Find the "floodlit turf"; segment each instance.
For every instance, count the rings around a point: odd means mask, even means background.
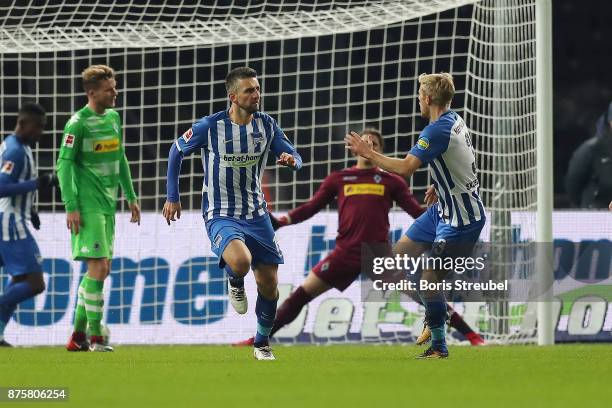
[[[26,348],[0,349],[0,386],[64,386],[70,389],[70,402],[51,406],[112,407],[124,406],[139,407],[311,407],[436,407],[441,406],[488,407],[609,407],[612,400],[612,345],[562,345],[551,347],[520,346],[504,347],[451,347],[451,359],[422,361],[412,359],[421,348],[410,346],[349,346],[313,346],[275,347],[277,362],[254,361],[251,348],[234,348],[227,346],[178,346],[150,347],[118,346],[115,353],[69,353],[60,348]]]

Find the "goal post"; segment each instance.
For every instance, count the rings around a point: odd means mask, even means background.
[[[71,0],[60,3],[18,1],[0,8],[0,61],[4,73],[0,82],[0,129],[4,136],[14,130],[16,110],[21,103],[35,99],[49,111],[47,133],[34,153],[40,172],[54,169],[65,121],[86,102],[79,80],[82,69],[93,63],[112,65],[118,76],[118,107],[124,128],[124,143],[145,218],[138,230],[118,212],[114,272],[106,285],[105,315],[115,342],[226,342],[252,333],[255,319],[240,319],[228,308],[223,275],[216,267],[200,214],[202,167],[199,157],[184,161],[180,181],[181,200],[187,215],[170,230],[159,215],[165,198],[166,159],[171,142],[198,118],[228,108],[223,79],[231,68],[245,64],[257,69],[262,86],[262,109],[275,117],[304,159],[305,168],[295,173],[270,165],[264,176],[266,198],[274,211],[283,212],[309,200],[328,173],[354,164],[344,145],[345,133],[373,125],[383,132],[386,154],[403,156],[416,141],[425,121],[420,117],[417,95],[419,73],[444,71],[453,74],[457,91],[452,107],[464,117],[471,132],[477,157],[483,198],[490,215],[485,240],[512,241],[518,234],[535,240],[535,215],[540,189],[540,148],[549,149],[550,140],[540,139],[536,121],[543,116],[538,109],[540,71],[536,71],[536,42],[540,17],[536,13],[537,0],[430,0],[218,1],[206,6],[195,0],[146,0],[90,2]],[[38,206],[43,213],[43,227],[36,235],[45,263],[48,290],[35,301],[24,304],[18,311],[16,331],[21,343],[44,344],[47,338],[62,344],[70,327],[81,265],[69,260],[69,244],[59,192],[40,196]],[[288,341],[402,341],[411,339],[422,312],[417,306],[388,302],[364,304],[355,285],[343,294],[319,298],[283,336]],[[287,259],[279,274],[283,294],[302,281],[309,267],[333,247],[337,214],[334,206],[306,224],[279,230],[279,240]],[[490,339],[505,343],[519,339],[535,342],[535,325],[522,325],[526,306],[505,303],[465,306],[466,317]],[[413,192],[421,197],[431,181],[425,168],[420,170],[408,181]],[[396,208],[391,216],[393,237],[397,239],[413,220]],[[253,281],[247,280],[247,291],[255,294]],[[512,219],[519,212],[521,224]],[[543,216],[552,209],[541,207]]]

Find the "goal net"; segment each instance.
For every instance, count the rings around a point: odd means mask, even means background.
[[[228,305],[223,272],[218,269],[200,214],[202,167],[199,155],[183,162],[180,187],[184,216],[169,228],[160,215],[165,198],[166,160],[171,143],[198,118],[228,108],[223,80],[229,69],[246,64],[258,71],[263,93],[262,110],[275,117],[304,160],[305,166],[299,173],[277,168],[271,160],[264,176],[265,192],[271,211],[281,214],[307,201],[329,173],[354,164],[343,143],[345,133],[371,126],[382,130],[387,155],[403,156],[413,145],[426,122],[420,117],[417,95],[419,73],[447,71],[454,76],[457,93],[452,105],[468,122],[477,156],[482,194],[490,217],[481,239],[504,243],[533,239],[535,191],[535,0],[328,0],[324,1],[220,0],[209,6],[195,0],[166,0],[36,1],[16,0],[0,7],[0,91],[2,135],[14,130],[16,109],[25,101],[39,101],[49,113],[46,133],[34,152],[39,171],[52,171],[58,154],[64,123],[87,102],[80,84],[80,72],[93,63],[107,64],[117,71],[119,96],[116,104],[124,126],[124,141],[134,183],[144,214],[140,228],[129,224],[125,201],[118,208],[113,273],[105,285],[105,320],[115,343],[191,343],[236,341],[255,332],[254,310],[239,318]],[[6,337],[20,344],[62,344],[71,328],[78,283],[86,268],[70,259],[69,241],[59,192],[39,195],[38,207],[42,214],[42,227],[35,234],[43,255],[47,292],[20,306]],[[423,311],[418,305],[391,299],[362,299],[358,281],[343,293],[332,291],[310,304],[294,323],[277,334],[281,341],[410,341],[419,329]],[[307,222],[279,230],[278,237],[287,262],[279,270],[281,297],[302,282],[309,269],[333,247],[338,218],[333,206]],[[467,320],[489,338],[504,342],[534,339],[535,325],[529,304],[508,302],[457,304]],[[392,239],[397,240],[414,220],[396,208],[391,215]],[[414,194],[421,200],[430,180],[426,169],[420,169],[408,182]],[[255,285],[249,276],[246,287],[254,306]],[[506,273],[507,262],[500,258],[500,273]]]

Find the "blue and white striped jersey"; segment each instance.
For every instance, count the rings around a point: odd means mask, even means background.
[[[246,125],[239,125],[231,121],[227,111],[222,111],[201,119],[197,122],[174,143],[184,157],[201,148],[204,174],[202,205],[203,215],[206,220],[219,216],[247,219],[252,219],[263,215],[267,212],[265,198],[260,184],[270,149],[277,157],[285,151],[296,158],[296,169],[301,168],[301,159],[276,122],[267,114],[260,112],[254,113],[252,121]]]
[[[22,144],[15,134],[6,137],[0,145],[1,168],[0,169],[0,183],[6,184],[13,183],[19,183],[37,179],[37,171],[31,149],[28,145]],[[30,234],[25,223],[29,222],[32,206],[36,198],[36,189],[22,194],[0,198],[0,239],[3,241],[9,241],[25,239]]]
[[[439,199],[438,210],[443,222],[455,227],[462,227],[486,218],[484,206],[479,194],[479,183],[476,171],[475,157],[469,132],[464,121],[456,112],[449,110],[443,114],[435,121],[431,123],[422,131],[416,144],[409,153],[417,157],[424,163],[428,163],[431,176]]]

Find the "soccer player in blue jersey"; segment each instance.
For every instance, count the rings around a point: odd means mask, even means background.
[[[475,158],[469,133],[463,120],[450,106],[455,90],[452,76],[447,73],[420,75],[418,79],[420,84],[418,99],[422,116],[428,119],[429,123],[421,133],[415,145],[404,159],[390,158],[378,153],[354,131],[345,138],[348,148],[354,153],[368,159],[377,166],[408,178],[423,164],[428,164],[438,201],[418,218],[396,245],[394,251],[400,253],[419,253],[421,248],[427,248],[438,242],[438,249],[449,244],[462,245],[464,250],[477,242],[486,219],[484,207],[479,194],[479,183],[476,172]],[[426,324],[431,333],[432,344],[419,358],[447,358],[448,354],[445,338],[446,305],[444,295],[437,291],[420,292],[426,310],[425,317]],[[422,279],[432,282],[438,281],[447,271],[425,270]]]
[[[40,229],[40,220],[34,209],[37,190],[57,185],[57,177],[52,173],[47,173],[38,177],[31,148],[39,140],[45,125],[45,111],[40,105],[30,102],[22,105],[19,111],[15,132],[5,138],[0,147],[0,261],[5,270],[11,277],[0,298],[0,346],[10,347],[11,345],[3,338],[5,329],[18,304],[44,291],[45,287],[42,270],[42,260],[38,246],[27,226],[27,221],[31,222],[35,229]]]
[[[228,274],[228,291],[232,305],[239,314],[245,314],[248,308],[243,277],[253,268],[258,291],[255,311],[257,318],[257,328],[254,345],[254,357],[259,360],[275,360],[268,343],[276,312],[278,295],[277,284],[277,266],[283,263],[283,257],[273,230],[261,185],[263,172],[270,150],[278,158],[277,163],[295,170],[301,169],[302,159],[274,119],[259,110],[261,91],[256,71],[247,67],[240,67],[229,71],[225,81],[226,88],[231,105],[229,109],[202,118],[172,144],[169,155],[167,179],[167,199],[163,209],[163,214],[168,224],[180,218],[181,206],[179,198],[178,181],[182,158],[201,148],[204,173],[202,208],[206,229],[214,252],[219,258],[219,264]]]

